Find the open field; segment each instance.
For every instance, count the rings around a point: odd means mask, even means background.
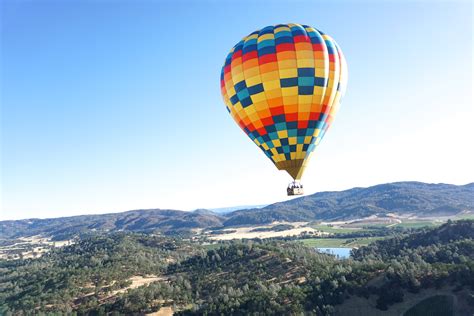
[[[337,234],[338,233],[344,233],[359,232],[364,230],[360,228],[342,227],[344,226],[335,225],[327,223],[328,224],[310,224],[309,226],[319,231],[324,232]]]
[[[354,220],[341,223],[339,222],[328,222],[316,224],[307,225],[319,231],[334,234],[344,234],[356,232],[369,232],[377,229],[397,227],[410,228],[432,227],[440,225],[442,221],[431,219],[396,218],[395,216],[382,218],[372,217],[369,218]]]
[[[137,275],[138,276],[133,276],[128,280],[132,282],[132,283],[128,286],[122,289],[117,290],[111,293],[114,295],[121,293],[125,293],[128,289],[133,289],[137,288],[141,286],[147,285],[153,282],[166,280],[165,278],[156,276],[156,275],[143,276]]]
[[[329,233],[320,232],[313,228],[307,226],[308,222],[274,222],[274,223],[267,225],[254,226],[238,227],[221,230],[217,232],[222,232],[222,234],[210,234],[206,237],[213,240],[226,240],[239,239],[270,238],[275,237],[298,236],[302,234],[307,234],[317,236],[321,236],[326,235]],[[293,226],[293,228],[281,231],[254,231],[257,229],[261,229],[263,228],[267,229],[281,224]]]
[[[146,314],[148,316],[170,316],[174,314],[173,311],[172,307],[168,306],[164,307],[161,307],[157,312]]]
[[[112,291],[100,297],[100,302],[104,302],[120,294],[124,294],[129,290],[139,288],[137,287],[145,286],[151,283],[159,281],[167,281],[167,278],[161,277],[154,275],[144,275],[146,276],[138,275],[129,277],[128,281],[131,281],[131,284],[123,288]],[[102,286],[102,290],[105,288],[113,286],[117,281],[113,281],[110,283]],[[92,290],[94,289],[94,285],[91,283],[87,283],[89,284],[85,284],[84,288],[88,288]],[[95,291],[91,291],[83,296],[82,298],[91,296],[95,294]],[[79,297],[75,298],[79,300]]]
[[[474,219],[474,214],[472,213],[468,213],[466,214],[461,214],[456,217],[456,219]]]
[[[361,219],[345,223],[339,226],[340,228],[355,231],[369,231],[373,229],[378,229],[386,227],[388,228],[392,227],[415,228],[428,227],[432,227],[441,225],[444,221],[443,220],[428,218],[399,218],[391,217],[389,218],[373,218]],[[333,232],[338,232],[337,227],[333,228]],[[339,231],[342,233],[343,231]]]
[[[359,247],[367,245],[372,242],[384,238],[382,237],[366,237],[364,238],[316,238],[300,239],[299,241],[305,245],[311,247],[325,248],[326,247],[330,248],[345,247],[349,248],[354,247]]]
[[[388,216],[381,217],[373,216],[354,220],[329,222],[275,222],[265,225],[238,227],[230,227],[210,232],[201,232],[201,235],[215,241],[222,240],[264,238],[295,236],[307,237],[324,237],[332,235],[373,232],[380,229],[401,227],[409,229],[415,229],[425,227],[433,227],[441,225],[446,219],[430,218],[399,217],[393,213]],[[319,239],[308,238],[308,242],[316,244],[320,247],[330,247],[353,246],[355,247],[365,245],[377,239],[373,237],[371,238],[357,238],[356,241],[342,238],[333,239],[328,241],[314,241]],[[271,228],[279,225],[286,225],[291,228],[275,232]],[[466,217],[472,214],[465,214]]]
[[[373,227],[375,228],[380,227],[386,227],[393,226],[402,222],[403,221],[395,216],[385,217],[370,216],[370,217],[355,220],[349,221],[348,222],[341,225],[341,227],[348,228],[353,228],[351,229],[357,228],[361,229]]]
[[[40,257],[45,253],[51,250],[52,248],[61,247],[74,243],[74,240],[52,241],[51,238],[37,236],[31,236],[29,237],[17,238],[14,243],[9,244],[5,242],[5,246],[0,246],[0,259],[19,259],[36,258]]]

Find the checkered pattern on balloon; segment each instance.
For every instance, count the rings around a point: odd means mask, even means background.
[[[234,46],[226,58],[221,74],[221,89],[227,109],[235,121],[250,138],[280,170],[285,170],[296,180],[300,179],[311,156],[333,121],[345,90],[347,79],[347,66],[341,49],[331,37],[310,26],[295,24],[283,24],[266,27],[247,36]]]

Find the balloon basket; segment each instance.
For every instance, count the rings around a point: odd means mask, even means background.
[[[304,193],[303,189],[303,185],[301,183],[294,181],[289,184],[287,188],[287,194],[288,196],[303,195]]]

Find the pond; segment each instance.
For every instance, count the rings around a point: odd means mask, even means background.
[[[345,259],[350,257],[350,251],[353,249],[351,248],[316,248],[319,252],[324,253],[326,253],[334,255],[342,259]]]

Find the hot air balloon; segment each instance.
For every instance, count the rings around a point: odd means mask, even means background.
[[[228,111],[238,125],[275,165],[280,170],[285,170],[294,179],[287,189],[288,196],[303,194],[302,186],[299,182],[310,158],[333,121],[346,88],[347,76],[347,65],[341,49],[331,37],[310,26],[297,24],[280,24],[265,27],[246,36],[232,48],[226,59],[221,72],[221,91]]]

